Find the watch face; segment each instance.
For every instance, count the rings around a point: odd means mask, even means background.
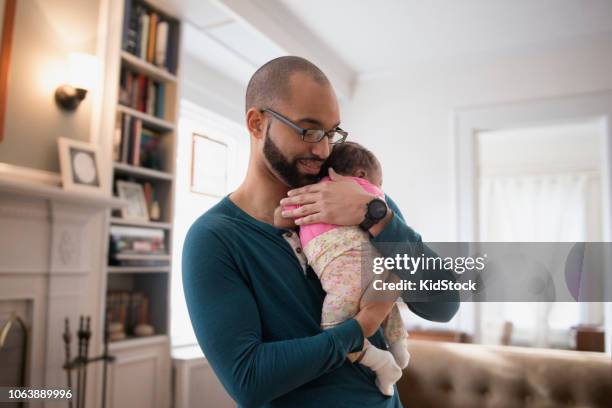
[[[387,207],[385,202],[379,199],[378,199],[371,201],[368,207],[368,212],[372,219],[379,220],[385,217],[387,211]]]

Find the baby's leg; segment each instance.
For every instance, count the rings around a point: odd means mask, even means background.
[[[358,312],[361,295],[360,279],[358,275],[361,268],[360,254],[348,252],[332,260],[325,268],[320,276],[322,285],[327,294],[323,304],[322,319],[322,327],[327,328],[331,327],[354,316]],[[384,395],[393,395],[394,391],[393,386],[402,375],[401,369],[395,361],[394,357],[389,351],[378,349],[366,340],[363,351],[351,353],[347,356],[351,362],[357,362],[369,368],[376,373],[376,385]],[[350,276],[355,274],[355,270],[358,276]]]
[[[397,303],[393,307],[385,322],[383,324],[383,329],[384,335],[389,345],[389,349],[398,365],[403,369],[407,367],[410,359],[410,355],[407,349],[407,334]]]
[[[361,263],[359,255],[359,251],[355,249],[346,252],[330,261],[319,274],[315,269],[319,276],[323,288],[327,294],[323,303],[321,324],[323,328],[334,326],[355,316],[359,309],[359,303],[362,292],[360,277]]]

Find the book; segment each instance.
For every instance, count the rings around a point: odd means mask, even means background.
[[[127,163],[128,161],[129,135],[131,127],[131,116],[127,115],[122,115],[122,124],[121,147],[121,157],[120,161],[123,163]]]
[[[132,43],[134,34],[135,34],[133,25],[132,23],[133,19],[132,8],[132,4],[131,0],[125,0],[124,12],[122,46],[123,49],[129,52],[132,50]]]
[[[142,121],[139,119],[134,119],[135,124],[133,132],[130,136],[131,138],[130,142],[132,147],[131,152],[131,159],[130,164],[137,166],[140,164],[140,144],[142,128]]]
[[[165,100],[164,102],[165,94],[165,84],[160,82],[157,85],[155,89],[156,95],[155,102],[155,111],[154,115],[160,118],[164,118],[165,114],[164,109]]]
[[[158,17],[157,13],[152,12],[150,16],[148,41],[147,54],[146,60],[151,63],[155,62],[154,61],[155,51],[155,45]]]
[[[166,68],[167,45],[168,39],[168,21],[160,21],[157,27],[157,31],[155,51],[155,59],[154,63],[158,66]]]
[[[110,230],[110,236],[113,241],[113,250],[111,258],[116,259],[117,255],[122,254],[167,255],[165,244],[165,233],[163,229],[153,228],[127,227],[125,226],[111,225]]]
[[[114,132],[113,137],[113,161],[120,161],[121,155],[120,157],[121,151],[121,144],[122,122],[122,118],[120,113],[119,116],[116,120]]]
[[[140,17],[140,26],[139,35],[140,39],[139,48],[139,53],[136,55],[143,59],[146,59],[148,48],[148,38],[149,26],[150,18],[148,14],[144,13]]]
[[[151,80],[147,82],[146,105],[146,113],[149,114],[154,115],[155,113],[154,108],[155,110],[156,104],[156,83]]]
[[[173,22],[173,23],[169,25],[168,34],[167,44],[166,48],[167,52],[166,59],[166,66],[169,72],[176,74],[177,70],[178,56],[178,44],[179,28],[177,23]]]

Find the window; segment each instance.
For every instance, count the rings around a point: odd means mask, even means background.
[[[218,202],[221,198],[235,189],[245,176],[248,162],[249,148],[248,135],[245,129],[229,120],[201,108],[190,102],[183,100],[180,107],[180,116],[178,125],[177,168],[176,175],[175,208],[173,234],[173,258],[171,312],[171,339],[173,347],[187,346],[197,344],[185,302],[182,284],[181,257],[184,239],[192,223],[202,214]]]

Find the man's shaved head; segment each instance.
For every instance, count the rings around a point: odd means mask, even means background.
[[[297,73],[301,73],[305,74],[316,82],[322,85],[330,85],[329,80],[319,68],[309,61],[303,58],[295,56],[283,56],[272,60],[260,67],[253,75],[248,84],[246,92],[246,97],[245,112],[252,108],[260,109],[267,108],[274,108],[276,104],[282,101],[286,101],[290,99],[290,80],[291,76]]]

